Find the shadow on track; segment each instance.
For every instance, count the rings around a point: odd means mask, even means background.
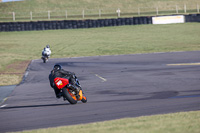
[[[17,106],[13,106],[0,108],[1,109],[14,109],[27,108],[33,108],[46,107],[50,107],[61,106],[72,105],[69,103],[65,103],[61,104],[51,104],[37,105],[31,105]]]

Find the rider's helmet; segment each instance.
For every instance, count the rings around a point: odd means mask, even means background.
[[[62,69],[61,65],[57,64],[55,64],[53,68],[53,69],[57,71]]]
[[[46,44],[46,48],[50,48],[50,47],[49,43],[47,46]]]

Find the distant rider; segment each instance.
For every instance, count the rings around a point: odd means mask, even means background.
[[[42,53],[42,57],[48,56],[46,57],[49,58],[51,54],[50,46],[49,45],[45,45],[47,46],[43,49]]]
[[[61,94],[60,89],[58,89],[54,82],[54,80],[56,77],[65,78],[69,80],[69,83],[67,87],[72,89],[76,91],[78,94],[81,89],[81,87],[77,78],[75,75],[75,73],[68,71],[63,70],[61,66],[62,65],[56,64],[55,64],[52,71],[51,72],[49,76],[49,79],[51,87],[54,89],[55,93],[57,98],[60,98],[62,96],[62,92]]]

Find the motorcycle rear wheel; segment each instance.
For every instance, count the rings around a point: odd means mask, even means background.
[[[64,88],[62,89],[63,95],[70,103],[71,104],[76,104],[77,103],[77,99],[75,95],[72,93],[71,93],[70,89],[66,88]]]
[[[43,63],[46,63],[46,58],[43,58]]]

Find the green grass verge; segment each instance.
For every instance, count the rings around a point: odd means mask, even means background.
[[[193,51],[200,50],[200,37],[199,39],[200,31],[200,23],[187,23],[185,24],[155,25],[143,25],[127,26],[113,27],[99,28],[87,29],[65,30],[32,31],[16,32],[0,32],[0,74],[23,74],[30,60],[35,59],[40,59],[42,50],[46,45],[46,44],[50,44],[52,50],[52,54],[51,58],[77,57],[82,56],[110,55],[127,54],[144,53],[161,52],[184,51]]]
[[[192,111],[190,112],[184,112],[168,114],[160,115],[149,116],[145,116],[134,118],[127,118],[116,120],[106,121],[102,122],[98,122],[87,124],[83,124],[71,126],[65,126],[59,127],[34,130],[19,132],[17,133],[76,133],[80,132],[95,133],[132,133],[130,132],[137,133],[199,133],[200,129],[200,111]]]

